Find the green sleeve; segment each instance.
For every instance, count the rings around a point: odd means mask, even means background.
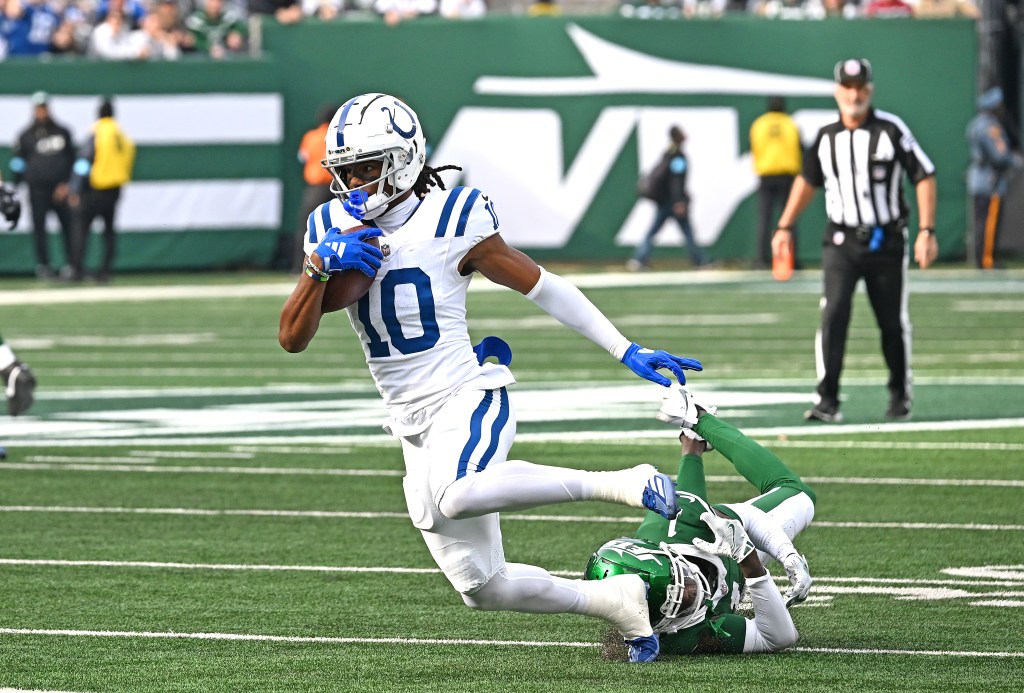
[[[700,455],[685,455],[680,462],[676,481],[678,490],[685,491],[698,496],[703,500],[707,501],[707,493],[703,461]],[[668,539],[670,526],[669,521],[656,513],[648,512],[634,536],[640,539],[657,544]],[[699,519],[691,517],[690,521],[699,536],[703,534],[702,530],[707,529]],[[680,525],[687,523],[685,518],[678,518],[676,536],[680,535]]]
[[[746,621],[743,617],[730,613],[707,620],[696,626],[671,634],[660,635],[661,653],[672,655],[701,654],[739,654],[743,652],[746,628]]]
[[[691,493],[707,501],[707,491],[703,460],[700,455],[685,455],[680,462],[676,482],[678,490]]]

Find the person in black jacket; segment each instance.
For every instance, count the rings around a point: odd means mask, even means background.
[[[689,207],[690,201],[686,186],[689,162],[681,147],[687,136],[679,126],[675,125],[669,129],[670,145],[651,175],[649,196],[657,205],[656,217],[641,243],[637,247],[632,257],[627,263],[627,268],[634,272],[649,268],[648,259],[652,250],[653,240],[669,217],[674,218],[681,228],[694,266],[699,267],[708,265],[709,261],[703,249],[697,245],[689,218]]]
[[[48,94],[38,92],[32,96],[34,115],[32,123],[20,134],[14,144],[10,164],[15,183],[26,182],[28,187],[37,262],[36,273],[40,278],[53,278],[55,273],[51,264],[46,222],[48,212],[55,212],[60,222],[66,259],[71,257],[72,218],[68,202],[68,182],[75,156],[72,135],[68,129],[54,121],[49,111]]]

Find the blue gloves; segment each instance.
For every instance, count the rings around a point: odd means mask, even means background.
[[[702,371],[702,366],[699,361],[687,358],[679,357],[661,350],[652,350],[640,347],[635,341],[627,349],[620,361],[641,377],[666,387],[671,386],[671,381],[656,371],[663,368],[670,370],[677,378],[680,384],[686,384],[684,370]]]
[[[382,235],[382,230],[375,228],[366,228],[354,233],[344,233],[336,227],[332,227],[314,252],[321,258],[324,272],[333,273],[351,269],[356,269],[373,278],[381,266],[383,255],[380,249],[365,241]]]

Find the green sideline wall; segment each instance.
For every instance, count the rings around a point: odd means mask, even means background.
[[[175,229],[139,213],[121,239],[120,271],[269,267],[281,235],[296,232],[301,181],[294,151],[319,106],[360,92],[381,90],[402,96],[418,110],[431,143],[460,160],[433,162],[466,164],[465,181],[492,193],[509,239],[542,260],[615,261],[624,259],[644,218],[632,192],[638,172],[665,142],[663,124],[679,116],[686,121],[692,158],[691,185],[704,191],[693,203],[716,229],[711,252],[719,259],[750,259],[756,206],[746,154],[749,127],[778,85],[798,85],[788,98],[789,110],[820,114],[834,108],[827,83],[837,59],[866,56],[875,64],[876,105],[903,117],[939,169],[938,233],[944,258],[963,256],[966,203],[963,175],[969,159],[963,130],[973,113],[977,40],[971,21],[765,21],[741,17],[718,20],[652,22],[611,17],[547,18],[491,17],[481,21],[451,22],[429,18],[389,27],[371,20],[264,26],[264,58],[218,62],[194,58],[172,63],[100,63],[84,60],[43,62],[11,60],[0,64],[0,97],[25,99],[18,129],[29,119],[28,94],[43,88],[55,96],[280,95],[281,125],[279,133],[254,142],[141,145],[135,177],[158,196],[162,181],[277,180],[276,217],[248,227],[216,216],[216,205],[205,215],[209,228]],[[24,222],[18,232],[0,236],[0,274],[31,271],[32,253]],[[820,195],[805,214],[799,252],[807,262],[818,258],[824,210]],[[548,181],[531,189],[486,184],[506,162],[504,175]],[[693,87],[686,75],[711,67],[734,71],[704,87]],[[743,93],[732,93],[735,74],[765,74],[764,85],[745,77]],[[8,173],[9,142],[0,142],[0,163]],[[449,126],[456,121],[476,139],[475,145]],[[679,248],[665,247],[655,257],[681,256]],[[538,147],[561,149],[555,160]],[[243,105],[231,118],[251,118]],[[512,227],[511,220],[525,222],[526,229]],[[179,204],[199,204],[190,196]]]

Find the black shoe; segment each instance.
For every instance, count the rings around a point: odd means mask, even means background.
[[[41,264],[36,266],[35,273],[36,277],[43,280],[54,280],[58,276],[48,265]]]
[[[885,413],[885,418],[891,420],[908,420],[911,416],[911,401],[904,397],[896,397],[891,399],[888,407]]]
[[[843,420],[843,416],[837,407],[830,407],[819,404],[804,413],[804,419],[810,421],[814,420],[829,423],[838,423]]]
[[[27,411],[33,403],[33,395],[36,384],[36,380],[31,370],[23,363],[17,361],[0,372],[0,377],[5,388],[9,415],[17,416]]]

